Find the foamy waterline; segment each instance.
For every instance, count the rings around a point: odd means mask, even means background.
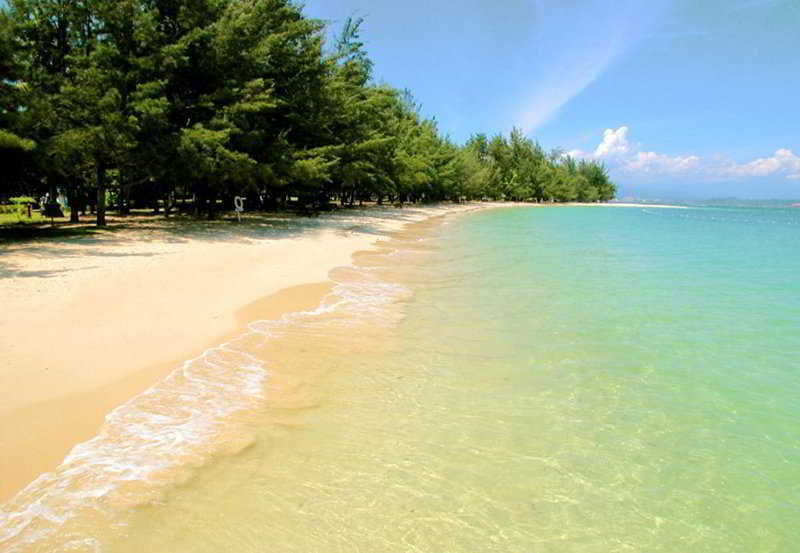
[[[391,324],[394,318],[386,307],[409,293],[404,287],[379,280],[370,267],[350,266],[339,268],[346,278],[333,278],[335,286],[316,309],[286,314],[277,319],[251,322],[245,333],[186,362],[161,381],[111,411],[97,436],[75,446],[55,470],[41,475],[0,508],[0,549],[9,553],[31,550],[56,551],[103,551],[102,545],[91,533],[92,528],[124,524],[125,510],[158,501],[169,487],[190,478],[194,471],[219,455],[237,453],[255,440],[244,419],[266,401],[265,386],[269,376],[267,364],[246,351],[248,345],[280,336],[295,327],[311,330],[313,326],[348,325],[357,318],[380,324]],[[414,214],[405,221],[410,224],[442,213],[437,208]],[[398,249],[386,248],[382,253],[386,258],[397,255]]]
[[[76,446],[53,472],[42,474],[0,509],[0,547],[10,553],[20,551],[33,544],[58,535],[58,550],[103,550],[81,525],[70,524],[78,518],[111,525],[124,510],[158,500],[165,489],[188,478],[193,470],[219,454],[236,453],[255,439],[236,414],[254,410],[265,401],[265,384],[269,376],[266,364],[240,347],[280,336],[294,327],[312,327],[316,324],[346,324],[355,317],[377,323],[388,321],[385,307],[408,292],[402,286],[380,281],[369,271],[350,267],[346,271],[354,280],[339,281],[316,309],[285,314],[278,319],[253,321],[247,332],[188,361],[160,382],[111,411],[97,436]]]
[[[14,551],[20,546],[62,530],[69,521],[89,511],[102,517],[115,511],[154,499],[158,489],[176,478],[168,472],[179,465],[201,465],[220,445],[209,447],[212,438],[223,430],[225,421],[235,412],[253,407],[263,399],[263,384],[267,376],[264,364],[248,353],[234,349],[237,339],[205,351],[201,356],[186,362],[163,380],[111,411],[97,436],[74,447],[55,471],[43,474],[24,489],[0,510],[0,544]]]

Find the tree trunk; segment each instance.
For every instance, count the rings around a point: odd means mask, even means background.
[[[127,175],[125,171],[121,169],[119,171],[119,185],[118,204],[117,209],[120,215],[130,215],[130,196],[131,184],[127,182]]]
[[[213,220],[215,216],[216,206],[216,202],[217,194],[212,192],[208,194],[207,213],[207,220]]]
[[[106,226],[106,204],[105,199],[106,193],[105,170],[105,166],[103,162],[98,162],[96,166],[97,204],[96,211],[97,214],[96,223],[98,227]]]
[[[77,186],[74,182],[67,190],[67,194],[70,211],[70,223],[79,223],[79,195],[77,190]]]
[[[200,217],[203,204],[204,204],[204,199],[201,190],[196,190],[196,191],[193,197],[194,216],[198,218]]]

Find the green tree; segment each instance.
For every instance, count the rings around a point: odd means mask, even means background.
[[[23,77],[23,63],[21,59],[21,46],[17,37],[17,26],[6,10],[1,10],[0,15],[0,167],[3,167],[3,173],[0,177],[0,198],[20,192],[19,187],[32,161],[32,153],[36,145],[34,141],[18,134],[20,125],[21,113],[26,107],[31,92]]]

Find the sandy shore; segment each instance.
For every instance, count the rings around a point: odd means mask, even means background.
[[[4,303],[0,318],[0,502],[5,501],[39,474],[54,469],[75,444],[96,434],[108,411],[152,385],[190,358],[244,330],[246,323],[316,306],[331,287],[327,274],[335,267],[348,264],[356,251],[368,249],[378,240],[407,223],[446,213],[490,207],[483,204],[345,212],[312,219],[278,217],[252,218],[237,226],[229,223],[176,223],[155,219],[88,236],[0,244],[0,291]]]

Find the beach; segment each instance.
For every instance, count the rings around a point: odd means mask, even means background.
[[[793,551],[795,506],[797,338],[790,321],[797,308],[797,259],[789,254],[798,222],[794,209],[591,209],[583,206],[495,209],[480,205],[345,210],[318,218],[254,217],[240,224],[188,222],[177,235],[171,223],[150,222],[57,242],[67,250],[51,282],[29,247],[54,257],[51,238],[4,249],[4,271],[16,271],[20,290],[45,295],[38,309],[60,305],[61,327],[30,325],[16,334],[51,332],[60,373],[43,376],[29,366],[3,372],[21,391],[3,393],[20,406],[4,416],[4,476],[17,469],[20,490],[0,505],[0,550],[11,553],[92,552],[343,551],[649,551],[677,553],[690,544],[707,551]],[[203,310],[191,303],[232,282],[226,304]],[[120,328],[120,339],[81,322],[92,315]],[[126,289],[139,297],[138,310],[115,298]],[[82,338],[69,322],[98,334]],[[94,349],[96,336],[115,343]],[[70,301],[58,298],[58,287],[69,290]],[[312,257],[329,268],[304,266]],[[53,461],[32,468],[46,452]],[[183,338],[173,326],[193,328]]]
[[[331,287],[327,274],[335,267],[348,265],[354,252],[366,250],[405,224],[434,216],[488,206],[454,205],[422,208],[357,210],[314,218],[274,217],[245,219],[242,225],[154,220],[105,233],[61,239],[47,239],[3,244],[0,254],[0,292],[5,299],[0,324],[0,502],[6,501],[40,474],[54,470],[73,446],[94,436],[111,410],[149,387],[192,358],[246,330],[247,323],[316,307]]]
[[[0,1],[0,553],[687,553],[800,553],[800,277],[800,156],[795,99],[800,0],[696,3],[522,2],[496,7],[443,2],[394,3],[318,0]]]

